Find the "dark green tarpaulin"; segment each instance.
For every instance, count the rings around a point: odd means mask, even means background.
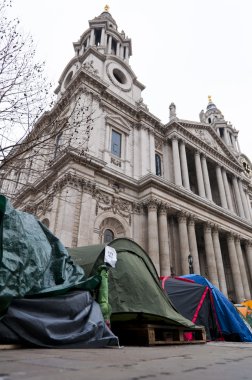
[[[13,298],[21,298],[25,296],[41,294],[60,294],[74,287],[88,288],[83,269],[72,261],[66,249],[58,239],[41,223],[32,215],[14,209],[8,200],[2,195],[0,195],[0,317]]]
[[[129,319],[142,318],[152,320],[161,320],[167,323],[175,325],[181,325],[192,328],[195,326],[192,322],[186,319],[177,312],[168,299],[160,285],[159,278],[155,268],[149,257],[143,249],[132,240],[125,238],[119,238],[108,244],[117,251],[117,260],[116,267],[109,270],[109,302],[112,308],[111,322],[115,321]],[[91,276],[95,274],[99,266],[104,263],[104,257],[105,245],[95,245],[91,246],[69,249],[69,252],[75,263],[83,267],[87,276]]]

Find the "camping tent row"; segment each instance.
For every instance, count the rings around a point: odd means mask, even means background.
[[[94,300],[99,298],[99,288],[103,282],[100,269],[104,266],[105,245],[82,247],[67,250],[57,238],[41,223],[32,215],[14,209],[5,197],[0,196],[0,322],[0,343],[26,343],[46,347],[69,347],[118,345],[118,339],[105,324],[100,305]],[[182,315],[161,287],[160,280],[153,264],[146,252],[136,242],[122,237],[108,244],[117,251],[117,262],[115,268],[108,269],[108,301],[111,306],[111,324],[122,323],[128,322],[157,324],[177,328],[184,328],[191,331],[197,331],[196,320],[191,320]],[[240,340],[252,341],[250,330],[242,333],[234,327],[231,333],[237,333]],[[223,330],[222,321],[219,321],[221,332],[228,335],[231,329]],[[215,308],[217,316],[224,310]],[[213,295],[217,292],[209,284]],[[210,334],[217,330],[211,327]],[[232,327],[236,324],[232,320]]]

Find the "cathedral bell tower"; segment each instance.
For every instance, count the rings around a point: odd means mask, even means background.
[[[95,78],[100,79],[109,91],[129,102],[134,105],[142,101],[141,92],[145,87],[137,79],[129,64],[129,59],[132,53],[131,39],[126,36],[124,31],[119,32],[116,21],[114,20],[109,11],[109,7],[106,5],[103,12],[100,15],[89,21],[89,27],[81,36],[78,42],[73,43],[75,53],[75,57],[69,62],[62,74],[59,81],[59,85],[55,92],[60,97],[65,91],[72,81],[81,70],[92,74]]]

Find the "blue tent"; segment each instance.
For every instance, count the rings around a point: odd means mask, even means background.
[[[252,342],[252,333],[249,326],[247,326],[233,304],[224,296],[222,292],[209,281],[205,278],[199,275],[185,275],[180,277],[189,279],[199,284],[206,285],[208,286],[211,292],[213,299],[216,313],[220,328],[222,333],[225,340],[229,341],[233,341]]]

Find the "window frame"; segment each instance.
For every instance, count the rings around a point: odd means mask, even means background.
[[[122,158],[122,133],[119,132],[113,128],[112,127],[111,134],[111,154],[114,156],[119,157],[117,158]],[[113,149],[113,147],[115,144],[113,141],[113,136],[117,136],[115,135],[119,136],[120,142],[119,147],[119,151],[117,154],[116,150]]]

